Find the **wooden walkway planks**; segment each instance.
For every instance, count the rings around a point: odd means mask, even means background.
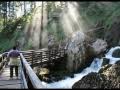
[[[34,51],[23,53],[23,55],[30,65],[34,66],[39,65],[41,65],[47,63],[52,63],[50,62],[54,63],[56,60],[60,60],[61,57],[62,59],[65,55],[65,49],[57,49],[53,50],[55,49],[48,51],[48,49],[41,49],[37,51],[32,50]]]
[[[16,79],[15,72],[14,70],[13,76],[14,74],[13,79],[10,79],[10,71],[8,66],[6,66],[0,76],[0,89],[4,88],[9,89],[22,89],[22,82],[20,78],[20,72],[19,75],[18,79]]]
[[[55,62],[58,60],[60,60],[64,58],[65,54],[65,50],[53,50],[49,51],[46,49],[41,49],[43,50],[34,51],[34,50],[30,52],[24,52],[20,55],[22,56],[22,61],[24,61],[24,65],[26,66],[25,69],[26,67],[27,73],[28,71],[30,72],[26,74],[28,74],[26,81],[27,81],[26,86],[28,83],[29,88],[33,87],[36,88],[40,88],[44,87],[39,80],[37,76],[34,75],[36,74],[31,74],[32,70],[32,69],[29,68],[28,70],[28,68],[26,65],[26,63],[29,63],[28,66],[30,65],[32,65],[32,67],[38,65],[47,64]],[[22,89],[26,88],[25,85],[26,84],[22,82],[24,81],[23,78],[20,79],[20,75],[22,78],[22,75],[24,74],[20,73],[19,74],[19,79],[16,79],[15,74],[15,70],[14,72],[14,76],[12,80],[10,78],[10,71],[8,65],[3,71],[3,72],[0,76],[0,89],[2,88],[13,89],[11,88],[15,89],[13,88],[18,89]],[[35,80],[33,77],[33,76],[37,78]],[[29,78],[27,78],[28,77],[29,75]],[[27,58],[27,62],[26,60]]]

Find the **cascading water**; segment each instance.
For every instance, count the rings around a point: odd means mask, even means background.
[[[120,60],[120,58],[118,58],[112,57],[112,54],[115,50],[120,49],[120,46],[116,46],[116,47],[111,48],[109,52],[104,56],[109,59],[110,59],[110,62],[108,63],[113,64],[117,61]]]
[[[104,59],[95,58],[91,64],[90,67],[85,68],[82,72],[78,74],[74,74],[74,78],[66,77],[66,79],[65,80],[61,80],[57,82],[50,83],[50,84],[43,82],[42,82],[45,87],[48,88],[72,88],[72,85],[76,82],[78,81],[84,76],[91,72],[98,72],[100,70],[103,60]],[[117,49],[120,49],[120,46],[116,46],[118,47],[111,48],[107,54],[105,54],[105,58],[111,59],[110,60],[110,64],[114,64],[116,61],[120,60],[120,58],[116,58],[112,57],[112,53]]]

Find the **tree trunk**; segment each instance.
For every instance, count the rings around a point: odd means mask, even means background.
[[[9,12],[9,18],[10,16],[10,1],[8,2]]]
[[[36,8],[36,2],[34,2],[34,8]]]
[[[26,4],[24,0],[24,15],[26,15],[26,6],[25,8]]]
[[[43,26],[43,7],[44,5],[42,0],[41,14],[41,27],[40,36],[39,41],[40,39],[39,43],[40,41],[39,45],[39,48],[42,48],[42,38]]]
[[[3,5],[3,10],[4,8],[3,13],[4,11],[3,16],[4,20],[3,24],[4,28],[5,29],[7,21],[7,2],[4,2]]]

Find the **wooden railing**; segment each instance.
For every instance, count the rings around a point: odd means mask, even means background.
[[[45,88],[42,84],[40,80],[30,66],[22,54],[21,52],[20,56],[21,60],[21,70],[22,76],[21,74],[23,81],[23,82],[25,86],[25,88],[31,88],[29,89],[33,88],[36,89]]]
[[[33,67],[37,65],[39,65],[39,66],[43,64],[47,64],[46,63],[48,64],[53,62],[57,60],[59,60],[59,58],[61,58],[65,56],[66,52],[65,51],[67,50],[63,49],[53,49],[49,50],[45,49],[46,50],[42,50],[36,51],[32,50],[28,52],[24,52],[23,55],[30,65]]]
[[[35,89],[44,88],[44,87],[41,82],[40,80],[35,73],[31,67],[26,60],[22,54],[21,52],[20,54],[20,78],[22,81],[22,89],[31,89],[31,88]],[[1,55],[2,57],[1,56],[2,60],[1,63],[3,63],[2,66],[2,68],[6,66],[4,65],[9,62],[5,61],[4,61],[8,53],[9,52],[5,52],[4,55],[5,56],[2,56],[4,54]],[[4,60],[3,58],[4,57]]]
[[[6,63],[6,58],[3,57],[1,53],[0,56],[0,75],[5,67]]]
[[[26,51],[20,51],[20,62],[21,60],[20,69],[20,74],[23,85],[23,89],[33,89],[31,88],[36,89],[40,89],[45,88],[44,84],[43,86],[42,83],[33,70],[31,66],[35,64],[34,63],[38,62],[39,60],[39,66],[41,62],[42,63],[45,63],[43,62],[50,63],[54,61],[52,60],[55,60],[59,58],[64,57],[65,53],[65,49],[56,49],[50,50],[46,49],[42,49],[37,51],[32,50]],[[9,52],[5,52],[4,55],[4,57],[6,57],[8,53]]]

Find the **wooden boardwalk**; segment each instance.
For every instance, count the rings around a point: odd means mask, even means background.
[[[15,72],[15,70],[13,74],[13,79],[10,79],[10,71],[8,66],[6,66],[3,70],[1,74],[0,75],[0,89],[4,88],[9,89],[22,89],[22,82],[20,78],[20,71],[19,69],[19,74],[18,79],[16,79]]]
[[[45,88],[44,86],[38,77],[35,73],[32,68],[35,66],[43,66],[41,65],[45,64],[56,63],[54,62],[59,61],[64,60],[65,54],[66,56],[65,51],[65,49],[61,49],[53,50],[55,49],[51,50],[45,49],[41,49],[37,51],[32,50],[28,51],[20,51],[21,55],[20,53],[20,59],[21,63],[19,69],[19,75],[18,80],[15,75],[15,69],[14,72],[13,79],[10,79],[10,70],[8,65],[5,64],[8,63],[8,62],[3,59],[0,63],[5,63],[2,68],[3,68],[2,72],[0,74],[0,89],[27,89],[31,88],[36,89],[41,88]],[[7,55],[7,52],[3,53]]]
[[[57,49],[53,50],[55,49],[48,51],[48,49],[44,48],[46,49],[42,49],[37,51],[32,51],[24,52],[23,55],[29,64],[34,67],[35,66],[39,66],[40,65],[54,63],[55,61],[59,61],[61,59],[59,58],[64,58],[65,56],[65,49]]]

